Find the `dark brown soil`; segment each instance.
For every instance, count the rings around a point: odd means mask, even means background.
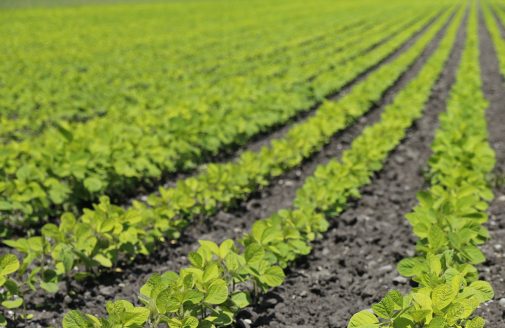
[[[484,84],[484,91],[489,103],[489,107],[487,111],[487,117],[490,143],[496,154],[496,164],[493,178],[495,186],[494,191],[495,197],[489,209],[490,219],[487,225],[492,238],[482,247],[487,259],[486,263],[481,266],[482,278],[492,283],[495,291],[495,299],[479,309],[479,314],[487,319],[488,327],[505,327],[505,183],[505,86],[500,71],[495,49],[492,43],[489,33],[483,23],[482,13],[480,13],[480,30],[479,28],[481,73]],[[501,26],[503,36],[504,34],[503,27]]]
[[[415,240],[408,223],[404,218],[404,214],[409,212],[416,203],[415,193],[425,186],[426,182],[423,176],[423,171],[430,154],[430,146],[437,124],[438,115],[445,109],[446,100],[461,54],[465,30],[461,28],[453,53],[433,91],[425,110],[424,116],[416,122],[401,145],[394,151],[381,172],[375,176],[373,183],[363,189],[363,197],[332,222],[332,226],[322,239],[314,244],[314,249],[310,255],[299,260],[289,271],[285,284],[266,295],[257,307],[244,311],[239,318],[239,327],[346,327],[347,321],[354,312],[370,307],[371,303],[380,299],[388,290],[394,288],[404,291],[408,289],[408,281],[396,272],[395,265],[402,258],[413,255]]]
[[[103,315],[106,301],[118,298],[128,299],[135,302],[137,291],[151,273],[175,270],[187,264],[186,255],[198,246],[197,239],[205,239],[221,241],[227,238],[238,238],[249,229],[252,222],[259,218],[265,217],[282,208],[289,207],[294,197],[296,189],[302,185],[305,178],[312,174],[316,167],[339,155],[362,130],[366,126],[378,120],[384,106],[392,100],[394,96],[416,73],[422,66],[430,53],[435,49],[432,43],[429,48],[420,58],[397,82],[372,109],[368,114],[363,117],[351,127],[338,134],[320,151],[297,168],[272,181],[271,185],[257,192],[230,209],[221,211],[216,215],[191,225],[180,240],[173,244],[167,243],[150,256],[137,259],[133,264],[125,265],[122,272],[112,272],[101,275],[98,280],[87,282],[83,284],[72,282],[71,291],[67,296],[66,290],[50,298],[44,293],[30,294],[29,312],[35,315],[29,326],[33,327],[59,326],[64,313],[71,309],[77,308],[93,314]],[[413,44],[420,34],[419,33],[380,64],[391,61]],[[366,74],[362,74],[355,82],[361,80],[378,67],[372,67]],[[349,85],[338,94],[342,95],[353,86]],[[272,139],[268,138],[257,142],[264,143]],[[277,136],[285,131],[280,131],[272,135]],[[23,327],[20,322],[16,327]],[[410,156],[417,156],[415,152]]]

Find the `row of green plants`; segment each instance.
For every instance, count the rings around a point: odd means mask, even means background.
[[[407,129],[420,116],[429,97],[431,89],[437,80],[449,55],[462,15],[462,9],[448,28],[440,44],[417,75],[398,94],[390,105],[386,106],[379,122],[366,128],[344,153],[341,160],[333,160],[326,165],[319,167],[297,194],[294,208],[282,210],[270,217],[256,221],[251,230],[238,242],[227,240],[218,245],[212,241],[200,240],[200,249],[189,254],[190,265],[176,273],[153,274],[140,290],[139,297],[142,306],[136,306],[126,300],[116,300],[107,304],[108,317],[100,318],[74,310],[66,314],[63,321],[63,328],[120,326],[127,327],[157,327],[165,323],[170,327],[218,327],[232,324],[237,311],[255,302],[262,293],[283,283],[285,277],[284,268],[297,257],[309,253],[311,248],[310,243],[328,229],[327,215],[335,215],[343,210],[349,198],[359,198],[359,188],[370,182],[374,173],[380,170],[388,155],[405,136]],[[397,67],[408,67],[414,59],[406,54],[396,59],[393,65],[385,65],[378,77],[392,76],[391,84],[398,76]],[[380,95],[384,92],[380,83],[373,83],[366,88],[369,92]],[[316,187],[319,192],[321,188],[327,192],[326,197],[313,198],[310,190]],[[354,98],[355,107],[363,106],[359,98]]]
[[[92,210],[85,210],[83,215],[77,218],[69,213],[62,216],[59,225],[50,223],[43,226],[40,235],[3,242],[23,254],[22,265],[18,274],[26,276],[30,286],[57,293],[61,281],[80,280],[96,273],[101,269],[114,267],[121,261],[132,262],[138,254],[147,255],[164,240],[178,238],[181,232],[196,216],[209,216],[224,204],[229,204],[248,195],[254,190],[267,184],[270,179],[296,166],[328,142],[332,135],[348,126],[371,108],[375,102],[379,101],[383,92],[415,61],[429,42],[446,22],[452,12],[447,12],[438,20],[407,50],[392,62],[382,66],[357,85],[337,102],[327,102],[309,119],[292,127],[284,137],[273,140],[271,144],[255,152],[246,152],[235,162],[209,165],[202,174],[179,181],[176,187],[162,190],[159,195],[151,195],[146,203],[136,202],[128,209],[112,205],[106,197]],[[391,44],[387,54],[397,48],[399,44]],[[415,31],[405,30],[406,37]]]
[[[284,122],[301,111],[321,101],[322,96],[330,94],[379,61],[382,53],[410,27],[393,25],[382,29],[372,29],[370,34],[362,33],[373,42],[380,42],[394,32],[398,34],[387,42],[370,51],[360,42],[342,49],[334,56],[324,56],[306,66],[289,65],[290,72],[268,81],[254,83],[244,79],[233,84],[234,91],[218,88],[220,94],[213,94],[209,89],[203,99],[188,96],[183,99],[191,106],[145,110],[141,108],[124,113],[122,121],[108,116],[94,120],[74,129],[63,124],[44,133],[47,137],[5,145],[0,163],[0,215],[6,220],[19,224],[41,221],[48,215],[58,215],[62,210],[77,211],[81,204],[97,200],[98,195],[104,194],[122,195],[122,191],[133,191],[142,183],[155,182],[167,173],[192,168],[210,154],[215,154],[227,146],[243,144],[253,136],[277,124]],[[325,63],[331,66],[310,81],[304,80],[313,74],[315,66],[325,67]],[[411,26],[418,29],[435,15],[432,10],[432,14]],[[335,57],[341,60],[334,64]],[[187,108],[198,108],[196,112]]]
[[[279,89],[278,80],[273,79],[264,93],[265,97],[253,98],[248,106],[222,110],[203,106],[197,115],[189,110],[177,112],[151,110],[147,113],[139,111],[127,125],[107,118],[87,122],[86,129],[71,130],[63,126],[51,132],[52,137],[5,145],[0,167],[0,211],[1,219],[15,224],[26,224],[39,221],[43,222],[45,216],[66,210],[73,211],[84,200],[95,200],[96,196],[105,193],[120,194],[123,190],[134,189],[143,181],[160,178],[165,173],[192,167],[207,154],[214,154],[228,145],[241,144],[264,129],[287,120],[298,112],[320,101],[314,97],[318,91],[307,84],[290,87],[285,90]],[[399,44],[399,40],[406,40],[414,30],[419,30],[435,13],[409,27],[401,26],[394,29],[373,30],[370,39],[381,40],[396,30],[397,34],[387,42],[359,57],[354,48],[364,50],[360,43],[340,50],[339,63],[308,83],[330,93],[353,79],[391,52],[391,44]],[[300,76],[313,74],[313,64],[308,67],[298,67]],[[324,56],[320,65],[332,60],[332,56]],[[240,89],[240,82],[235,86]]]
[[[505,15],[503,9],[497,8],[496,4],[493,6],[491,6],[491,2],[486,1],[482,8],[484,19],[485,25],[491,36],[497,54],[500,67],[501,74],[505,77],[505,41],[501,34],[499,26],[501,24],[503,27],[503,21],[505,21]]]
[[[415,256],[403,259],[397,264],[398,273],[413,280],[415,287],[406,296],[394,290],[387,293],[383,299],[371,306],[372,311],[364,310],[354,315],[349,322],[348,328],[368,328],[379,327],[482,328],[485,324],[484,318],[473,315],[477,308],[494,297],[494,292],[490,283],[479,279],[477,265],[485,262],[485,256],[479,248],[490,236],[483,224],[489,219],[486,210],[493,195],[487,179],[495,164],[495,155],[487,140],[487,128],[484,114],[488,104],[483,94],[479,61],[478,23],[476,1],[472,5],[467,28],[467,38],[456,80],[451,90],[446,112],[440,115],[440,126],[437,130],[432,146],[433,153],[429,161],[430,188],[418,194],[418,205],[406,217],[411,224],[417,240]]]

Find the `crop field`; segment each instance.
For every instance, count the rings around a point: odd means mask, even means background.
[[[215,327],[336,328],[505,328],[505,0],[104,0],[0,0],[0,327],[127,328],[211,328]]]

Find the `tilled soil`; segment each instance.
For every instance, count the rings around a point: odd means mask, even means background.
[[[395,269],[395,264],[402,258],[413,255],[415,240],[408,223],[404,218],[404,214],[409,212],[416,203],[415,194],[427,184],[422,174],[431,152],[430,147],[437,126],[438,116],[445,108],[447,96],[452,85],[464,42],[465,29],[460,28],[458,38],[448,63],[434,89],[425,110],[424,116],[415,123],[400,146],[392,153],[381,172],[376,175],[373,182],[362,191],[363,197],[352,205],[340,216],[332,220],[332,226],[322,239],[314,243],[312,253],[298,261],[291,267],[284,285],[267,294],[257,307],[243,311],[239,318],[238,327],[345,327],[352,314],[366,308],[379,299],[389,290],[394,288],[404,292],[408,287],[408,280],[400,276]]]
[[[297,168],[272,181],[271,185],[257,192],[231,209],[221,211],[215,216],[195,222],[184,233],[182,238],[176,242],[166,244],[149,257],[141,257],[132,264],[126,265],[121,272],[111,272],[101,275],[98,280],[82,283],[72,282],[71,293],[62,292],[49,299],[45,293],[37,293],[30,296],[29,312],[34,314],[34,319],[30,321],[29,327],[60,326],[62,315],[69,310],[77,308],[93,314],[103,315],[106,301],[118,298],[126,299],[136,303],[136,292],[151,273],[175,270],[187,264],[186,255],[198,246],[197,239],[207,239],[219,242],[227,238],[239,238],[256,219],[268,216],[280,209],[290,206],[296,191],[303,183],[306,177],[310,176],[316,167],[339,155],[366,126],[378,120],[384,105],[390,102],[394,96],[416,73],[422,66],[430,53],[434,48],[433,42],[429,48],[411,68],[386,93],[383,98],[370,112],[349,128],[334,136],[330,142],[320,151]],[[408,42],[380,64],[391,61],[408,48],[420,36],[419,32]],[[361,80],[376,68],[375,67],[359,77],[356,82]],[[341,94],[352,87],[351,85],[342,90]],[[20,322],[17,327],[24,326]],[[410,156],[417,156],[415,152]]]
[[[500,73],[496,52],[489,34],[484,24],[482,13],[480,13],[480,25],[479,29],[481,73],[484,84],[484,92],[489,102],[489,107],[486,113],[487,117],[490,143],[496,153],[496,164],[493,176],[495,198],[492,202],[489,211],[489,221],[486,227],[490,230],[491,238],[482,248],[488,260],[479,268],[482,274],[482,279],[491,282],[495,291],[495,299],[479,309],[479,314],[487,320],[489,327],[505,327],[505,178],[505,88],[504,81]],[[504,35],[503,26],[501,28]]]

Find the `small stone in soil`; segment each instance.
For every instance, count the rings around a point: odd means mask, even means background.
[[[108,296],[115,292],[114,291],[113,287],[109,286],[100,286],[99,290],[100,294]]]
[[[499,301],[499,305],[503,308],[505,308],[505,298],[501,298]]]
[[[380,272],[389,272],[393,270],[393,266],[391,265],[386,265],[381,267],[377,270]]]
[[[393,281],[394,282],[401,284],[406,284],[408,282],[407,278],[406,278],[402,276],[398,276],[394,278]]]

